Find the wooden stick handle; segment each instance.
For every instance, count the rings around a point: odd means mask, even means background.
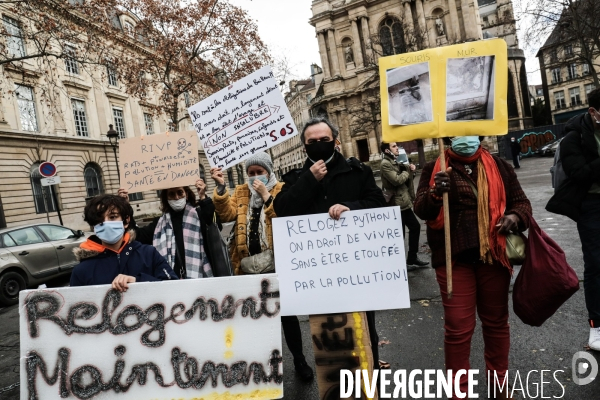
[[[447,295],[448,299],[451,299],[453,294],[452,275],[452,266],[451,247],[450,226],[449,201],[448,192],[443,192],[443,207],[444,221],[445,243],[446,270],[447,278]],[[440,155],[440,163],[441,171],[446,171],[446,161],[444,151],[444,144],[442,138],[438,138],[438,143]]]

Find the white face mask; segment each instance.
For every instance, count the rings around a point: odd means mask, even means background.
[[[187,201],[187,200],[185,197],[177,200],[168,200],[168,203],[171,208],[175,211],[180,211],[184,209]]]

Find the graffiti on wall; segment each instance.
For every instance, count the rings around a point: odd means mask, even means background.
[[[521,147],[521,155],[528,156],[526,155],[531,155],[535,152],[540,148],[550,142],[556,139],[555,134],[551,130],[547,130],[543,132],[532,132],[526,133],[521,137],[516,138],[519,143]]]

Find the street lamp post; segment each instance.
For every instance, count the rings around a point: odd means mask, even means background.
[[[118,143],[118,139],[119,135],[118,132],[113,129],[113,125],[109,123],[109,131],[107,132],[107,136],[114,153],[115,159],[115,163],[117,168],[117,172],[119,185],[120,185],[120,174],[116,150]]]

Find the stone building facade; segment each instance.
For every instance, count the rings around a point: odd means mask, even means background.
[[[587,94],[596,87],[590,66],[578,57],[581,51],[578,41],[567,34],[568,29],[561,29],[561,24],[569,22],[567,16],[561,16],[558,24],[536,55],[539,61],[547,115],[551,116],[552,122],[556,124],[565,123],[571,118],[586,111],[588,107]],[[600,53],[596,53],[593,63],[596,75],[600,74]]]
[[[312,17],[309,22],[315,27],[324,74],[324,79],[311,103],[311,113],[326,115],[339,126],[343,152],[348,156],[354,156],[363,161],[378,160],[380,156],[378,150],[381,139],[378,58],[385,56],[480,39],[484,37],[502,37],[508,42],[511,79],[509,87],[513,94],[514,104],[509,106],[510,128],[517,129],[530,125],[531,114],[527,88],[526,73],[524,84],[521,73],[524,69],[524,54],[518,47],[511,0],[398,0],[314,0],[312,4]]]
[[[285,95],[285,101],[296,126],[300,132],[311,117],[310,110],[310,105],[323,78],[323,70],[314,63],[311,67],[311,74],[310,78],[303,80],[293,80],[289,82],[289,91]],[[270,149],[274,164],[275,172],[279,177],[292,169],[302,167],[306,158],[304,147],[301,142],[299,134],[281,144]]]
[[[89,226],[83,221],[82,212],[88,198],[103,193],[116,193],[119,187],[115,156],[106,135],[111,123],[122,138],[167,132],[169,122],[165,115],[154,116],[147,108],[148,103],[158,100],[150,97],[141,102],[127,94],[117,75],[106,71],[106,67],[85,68],[67,59],[56,74],[56,80],[47,81],[47,75],[41,74],[36,63],[25,61],[18,68],[6,64],[0,70],[0,149],[0,227],[47,221],[58,224],[57,207],[61,212],[64,225],[74,229],[89,230]],[[158,191],[129,194],[137,218],[159,213]],[[57,205],[46,187],[41,186],[38,165],[44,161],[53,162],[57,167],[57,173],[62,182],[56,186]],[[18,36],[19,15],[13,15],[0,8],[5,26],[8,22],[15,36],[8,50],[28,54],[31,45]],[[199,156],[201,173],[208,175],[209,163],[201,150]],[[135,23],[134,17],[123,14],[118,16],[121,26],[130,26]],[[238,169],[232,169],[228,175],[230,187],[238,181]],[[179,130],[194,129],[188,118],[179,124]],[[208,178],[209,189],[215,186]]]

